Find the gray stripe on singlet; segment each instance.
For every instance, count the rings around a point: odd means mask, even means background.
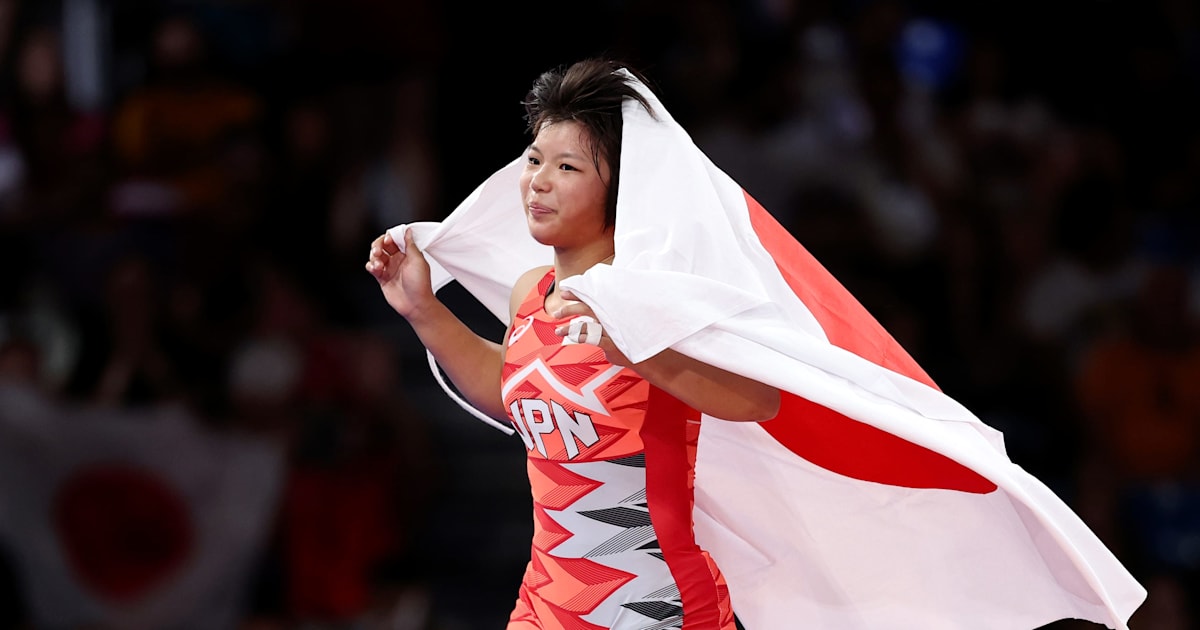
[[[663,600],[680,599],[680,592],[677,584],[672,584],[657,591],[647,594],[644,599],[650,600],[665,599]]]
[[[620,501],[620,504],[637,504],[644,505],[647,499],[647,492],[645,488],[642,489],[630,496]]]
[[[652,526],[642,526],[628,529],[623,531],[584,555],[585,559],[627,551],[648,540],[652,540],[655,534]]]

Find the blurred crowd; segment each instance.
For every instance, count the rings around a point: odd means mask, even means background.
[[[1069,502],[1151,591],[1134,627],[1170,630],[1200,627],[1200,120],[1200,8],[1188,0],[970,3],[887,0],[598,0],[581,7],[446,6],[432,0],[0,0],[0,380],[72,408],[135,410],[169,405],[187,409],[207,431],[264,438],[285,453],[283,481],[264,542],[236,593],[246,628],[473,630],[503,622],[528,555],[529,507],[522,448],[454,406],[435,384],[418,341],[383,301],[363,265],[370,240],[393,224],[444,217],[484,178],[520,153],[525,141],[520,99],[539,71],[600,52],[629,60],[655,81],[665,104],[709,156],[763,204],[876,315],[948,393],[1005,434],[1009,455]],[[0,626],[33,627],[23,566],[0,539]],[[499,337],[499,324],[452,284],[442,294],[479,331]]]

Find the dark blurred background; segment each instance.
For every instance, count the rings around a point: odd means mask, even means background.
[[[393,224],[442,218],[481,181],[525,148],[521,98],[539,72],[595,53],[621,57],[643,70],[702,149],[771,211],[882,321],[945,390],[1006,436],[1010,456],[1070,503],[1151,591],[1131,625],[1140,630],[1196,629],[1200,551],[1200,344],[1200,249],[1200,7],[1190,1],[610,0],[563,4],[445,3],[428,0],[0,0],[0,426],[12,456],[0,472],[0,627],[476,630],[501,627],[529,556],[530,510],[522,447],[459,409],[436,385],[415,336],[384,302],[363,266],[370,240]],[[92,470],[76,496],[58,486],[103,445],[107,463],[154,461],[183,492]],[[500,325],[453,284],[441,294],[477,331],[500,338]],[[198,426],[195,437],[138,439],[138,426],[176,436],[168,426]],[[231,464],[237,445],[254,445],[259,468]],[[195,615],[200,606],[228,611],[219,623]],[[229,497],[260,487],[260,499],[244,506]],[[187,503],[173,522],[154,506]],[[151,420],[165,408],[182,422]]]

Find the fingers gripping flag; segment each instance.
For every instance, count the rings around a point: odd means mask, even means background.
[[[923,628],[1031,629],[1061,618],[1080,618],[1122,629],[1147,593],[1078,516],[1043,484],[1008,459],[1000,435],[943,392],[866,310],[760,205],[704,155],[649,91],[638,85],[657,115],[626,102],[614,260],[561,283],[592,308],[617,346],[635,363],[667,348],[780,388],[783,397],[780,415],[764,423],[736,423],[705,417],[698,447],[694,519],[699,543],[712,554],[726,575],[737,614],[750,630],[800,627],[877,630]],[[522,167],[519,157],[486,180],[445,221],[393,227],[397,243],[408,228],[433,264],[435,288],[456,280],[506,324],[510,288],[523,271],[552,262],[552,252],[532,239],[526,229],[517,182]]]

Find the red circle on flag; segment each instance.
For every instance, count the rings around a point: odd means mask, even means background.
[[[180,569],[192,552],[195,534],[186,502],[171,485],[148,470],[121,463],[92,465],[78,469],[63,482],[52,503],[54,525],[69,565],[80,580],[90,592],[111,602],[128,604],[140,599]]]

